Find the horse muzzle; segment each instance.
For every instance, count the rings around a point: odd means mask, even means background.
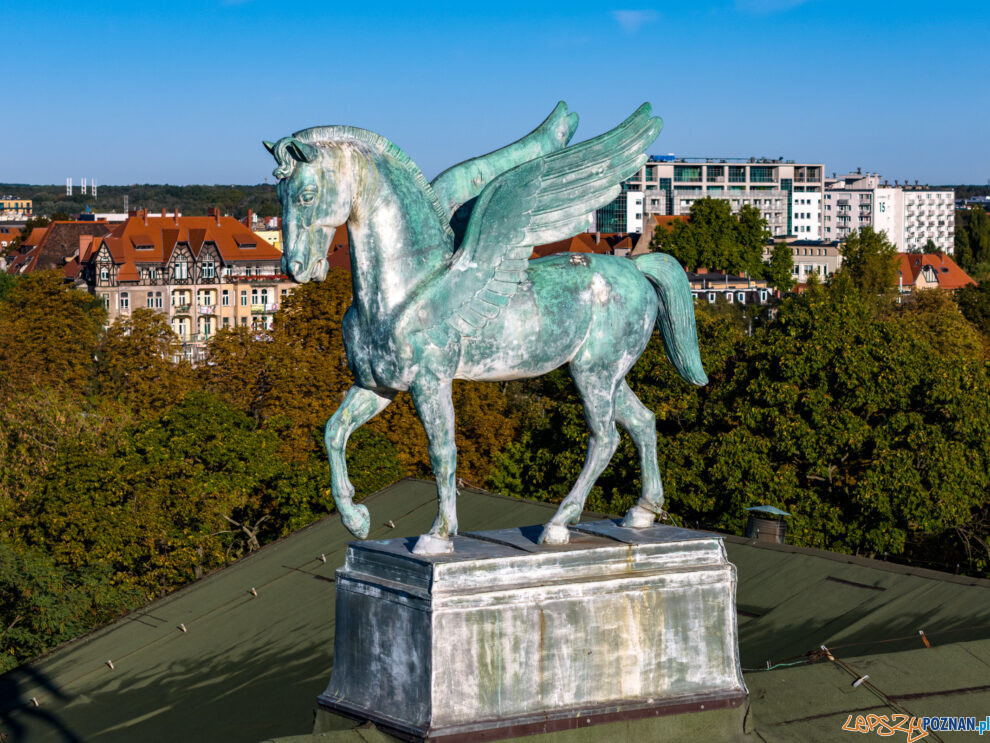
[[[290,278],[299,283],[305,283],[309,281],[323,281],[328,271],[328,262],[324,259],[320,259],[304,267],[303,261],[295,260],[287,262],[286,269]]]

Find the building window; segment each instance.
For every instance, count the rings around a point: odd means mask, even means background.
[[[241,306],[247,306],[248,302],[248,298],[247,291],[242,289],[241,294]]]
[[[201,266],[201,277],[205,279],[213,279],[215,276],[215,263],[211,260],[204,260]]]
[[[283,297],[287,297],[288,291],[288,290],[284,288],[282,289],[281,290],[281,296]]]
[[[109,311],[110,305],[110,294],[101,294],[101,298],[105,309]]]
[[[674,166],[674,180],[682,182],[700,182],[702,178],[701,166]]]
[[[223,327],[225,328],[229,328],[230,324],[230,318],[228,317],[224,317],[223,320]]]
[[[229,306],[229,291],[225,289],[226,290],[222,290],[222,295],[221,299],[222,303],[222,306]]]
[[[100,271],[100,281],[109,281],[109,269],[105,266],[101,266]]]
[[[129,309],[129,296],[128,292],[122,292],[119,297],[120,309]]]
[[[178,280],[184,280],[188,278],[188,267],[185,258],[179,258],[174,265],[174,277]]]

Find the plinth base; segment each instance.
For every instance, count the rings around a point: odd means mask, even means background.
[[[569,545],[537,545],[541,526],[454,536],[452,555],[413,555],[413,539],[352,543],[343,568],[338,571],[334,668],[328,688],[317,700],[323,710],[374,723],[391,734],[409,740],[492,740],[630,719],[741,706],[747,696],[738,661],[735,610],[735,572],[717,535],[663,526],[628,530],[609,520],[575,526]]]

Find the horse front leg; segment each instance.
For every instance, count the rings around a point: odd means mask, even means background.
[[[454,430],[454,410],[452,400],[451,381],[432,378],[418,379],[410,389],[414,404],[427,436],[430,462],[436,481],[438,493],[438,515],[429,533],[419,537],[412,551],[416,554],[444,554],[454,551],[450,536],[457,533],[456,496],[456,450]]]
[[[394,399],[395,392],[378,392],[358,386],[353,386],[348,391],[343,402],[326,424],[325,433],[325,443],[331,470],[331,492],[344,525],[352,535],[362,539],[367,537],[370,526],[370,514],[365,506],[353,503],[354,488],[348,477],[346,462],[346,446],[349,436],[358,428],[380,412]]]

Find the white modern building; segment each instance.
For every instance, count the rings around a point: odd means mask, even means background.
[[[601,232],[640,232],[645,218],[649,214],[672,215],[688,214],[694,201],[706,197],[723,199],[729,202],[734,213],[747,204],[758,209],[775,236],[794,234],[807,239],[820,234],[820,197],[824,190],[824,164],[801,164],[780,159],[754,158],[743,159],[721,158],[679,158],[669,155],[651,157],[638,173],[622,184],[623,192],[615,201],[596,212],[596,229]],[[805,201],[796,209],[795,199]],[[802,228],[800,234],[795,231],[796,224]],[[795,221],[794,212],[802,215]]]
[[[943,252],[952,254],[954,235],[954,192],[950,189],[936,189],[882,182],[878,174],[858,172],[828,179],[823,201],[823,239],[831,241],[844,239],[850,234],[864,227],[871,227],[878,232],[882,231],[900,252],[921,251],[930,239]]]
[[[822,240],[822,192],[809,192],[792,193],[792,234],[802,240]]]

